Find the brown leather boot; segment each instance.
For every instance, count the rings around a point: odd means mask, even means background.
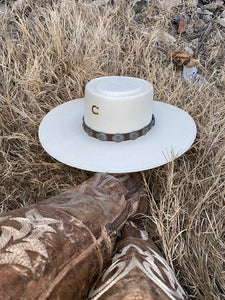
[[[129,220],[126,224],[122,232],[122,235],[116,246],[116,250],[111,263],[107,269],[103,273],[100,278],[91,290],[88,299],[97,300],[170,300],[187,299],[186,295],[177,280],[172,269],[170,267],[151,239],[146,231],[142,230],[133,222]]]
[[[142,188],[141,178],[136,174],[118,178],[105,174],[96,174],[95,176],[81,185],[41,203],[5,213],[0,214],[0,299],[33,299],[62,299],[66,300],[73,299],[85,299],[90,288],[97,279],[109,260],[113,250],[116,238],[128,217],[134,213],[138,206],[140,192]]]

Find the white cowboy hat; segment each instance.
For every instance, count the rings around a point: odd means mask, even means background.
[[[84,98],[70,101],[60,105],[50,111],[43,119],[39,128],[39,139],[44,149],[53,157],[64,164],[81,169],[98,172],[117,173],[124,173],[140,171],[155,168],[169,162],[183,154],[192,144],[196,136],[196,126],[191,116],[183,110],[171,105],[153,100],[153,87],[151,83],[138,78],[118,76],[110,76],[93,79],[86,85]]]

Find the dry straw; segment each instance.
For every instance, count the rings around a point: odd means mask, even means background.
[[[1,15],[0,38],[0,50],[1,158],[1,211],[13,209],[40,201],[69,187],[80,183],[93,174],[71,168],[59,163],[47,155],[39,143],[37,134],[40,121],[47,112],[60,103],[83,96],[85,84],[94,77],[106,75],[125,75],[138,77],[151,81],[155,89],[155,99],[176,105],[190,113],[196,122],[198,130],[196,142],[188,152],[170,164],[142,173],[150,205],[150,214],[146,218],[146,226],[155,241],[164,253],[170,264],[174,269],[180,282],[192,299],[222,299],[225,292],[225,280],[224,261],[225,253],[224,236],[225,194],[224,190],[225,168],[224,162],[225,152],[224,134],[225,130],[224,87],[225,80],[224,65],[225,46],[224,31],[215,25],[212,32],[202,51],[201,62],[204,66],[203,73],[208,81],[207,85],[184,85],[181,75],[181,70],[177,70],[165,54],[185,46],[196,46],[196,40],[191,43],[177,37],[177,43],[171,45],[158,39],[159,30],[173,30],[170,20],[174,13],[188,12],[189,16],[195,16],[197,8],[190,6],[191,1],[185,1],[184,5],[168,12],[160,8],[157,1],[151,1],[145,13],[134,15],[132,8],[133,3],[125,2],[114,7],[110,5],[98,7],[88,2],[63,1],[53,5],[28,3],[21,11],[11,10]]]

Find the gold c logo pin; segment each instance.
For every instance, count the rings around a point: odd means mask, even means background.
[[[98,109],[100,108],[95,105],[93,105],[92,108],[92,113],[98,115],[99,114],[98,110],[100,110]]]

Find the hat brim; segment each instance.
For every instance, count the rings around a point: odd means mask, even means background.
[[[81,169],[97,172],[118,173],[124,173],[135,172],[155,168],[165,164],[173,160],[181,155],[190,148],[196,136],[196,126],[194,121],[190,115],[184,111],[174,106],[153,100],[153,113],[155,117],[155,124],[147,134],[135,140],[120,142],[121,143],[101,141],[87,135],[82,126],[82,122],[84,111],[84,98],[70,101],[60,105],[51,110],[43,119],[39,127],[39,138],[42,145],[46,152],[59,161],[67,165]]]

